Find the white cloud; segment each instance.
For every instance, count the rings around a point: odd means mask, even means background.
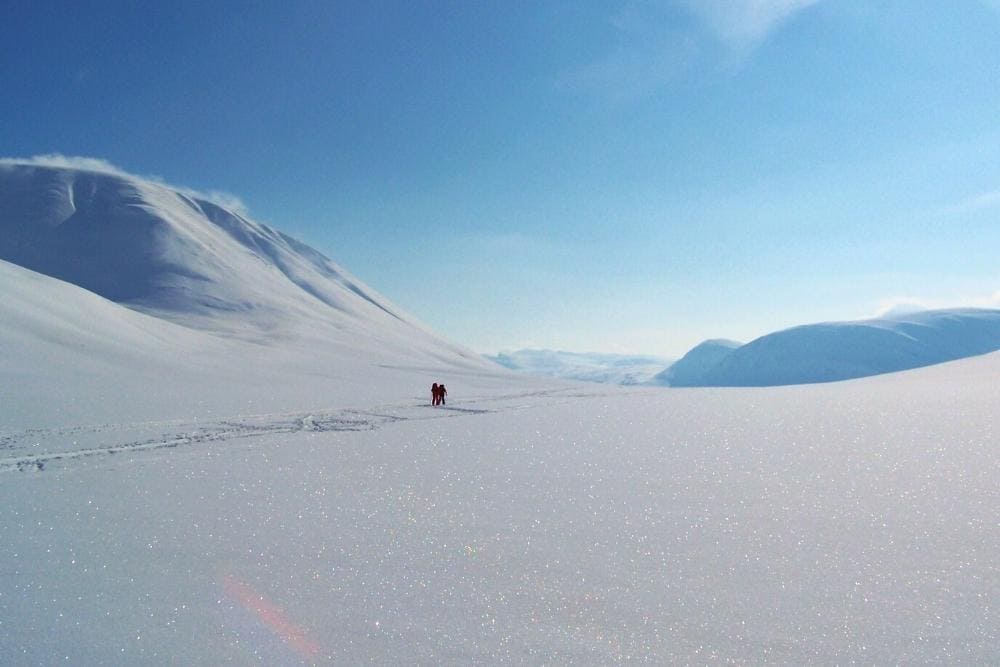
[[[719,40],[735,51],[740,52],[749,51],[765,40],[767,36],[797,12],[819,2],[821,0],[680,0],[681,4],[702,21]]]
[[[557,84],[565,90],[596,94],[616,103],[629,102],[661,89],[691,69],[698,59],[711,50],[705,48],[705,31],[724,46],[728,57],[741,61],[770,34],[797,12],[822,0],[652,0],[631,3],[607,19],[613,30],[611,43],[602,55],[561,77]],[[691,15],[697,24],[694,29],[676,20],[678,11]]]
[[[72,169],[114,175],[125,178],[149,182],[175,190],[191,197],[211,202],[238,214],[245,215],[249,212],[247,207],[238,196],[222,191],[213,190],[205,192],[182,186],[171,185],[158,176],[150,175],[141,176],[130,173],[101,158],[77,156],[67,156],[60,154],[46,154],[25,158],[0,157],[0,167],[22,165]]]
[[[941,208],[939,213],[946,215],[965,214],[972,213],[997,207],[1000,207],[1000,190],[997,190],[978,194],[951,205]]]
[[[597,93],[616,103],[633,101],[653,92],[667,84],[690,67],[697,51],[696,43],[691,37],[673,33],[653,34],[638,32],[616,23],[616,27],[622,34],[621,43],[596,60],[572,72],[560,80],[562,88],[587,93]]]

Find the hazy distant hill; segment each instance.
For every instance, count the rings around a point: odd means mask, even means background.
[[[836,381],[910,369],[1000,350],[1000,310],[980,309],[946,309],[906,313],[869,320],[804,325],[769,334],[734,349],[700,373],[683,374],[684,384],[690,386],[769,386]]]
[[[652,383],[656,384],[674,386],[699,386],[703,375],[742,344],[738,342],[725,339],[711,339],[703,342],[692,349],[676,362],[652,378]]]
[[[511,369],[542,376],[606,383],[629,385],[646,383],[670,361],[661,357],[649,356],[623,355],[600,353],[578,353],[548,350],[523,349],[518,351],[489,356],[487,358]]]

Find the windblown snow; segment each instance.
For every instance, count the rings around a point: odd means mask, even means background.
[[[168,188],[128,177],[25,166],[0,169],[0,347],[0,664],[402,664],[815,663],[994,664],[1000,661],[1000,493],[1000,352],[895,374],[831,384],[747,389],[642,389],[535,379],[499,369],[432,334],[324,258],[266,227]],[[437,379],[450,387],[447,406],[430,407],[426,388]]]

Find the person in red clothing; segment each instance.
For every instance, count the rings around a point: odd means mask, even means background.
[[[431,388],[432,400],[432,405],[437,405],[439,398],[439,386],[436,382],[433,383]]]
[[[438,387],[439,404],[444,406],[445,402],[445,396],[447,395],[447,391],[444,384],[439,384]]]

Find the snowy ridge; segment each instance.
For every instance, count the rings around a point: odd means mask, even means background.
[[[302,337],[336,341],[364,335],[392,347],[401,346],[482,365],[476,354],[441,340],[317,251],[269,227],[216,204],[154,182],[118,174],[5,162],[0,169],[0,259],[71,283],[123,305],[187,326],[267,343]]]
[[[869,320],[823,323],[800,326],[769,334],[730,350],[720,350],[717,359],[699,368],[689,368],[673,371],[681,376],[680,382],[668,380],[669,384],[688,386],[773,386],[838,381],[911,369],[987,353],[1000,349],[1000,310],[967,308],[913,312]],[[659,377],[668,375],[680,362]]]
[[[742,344],[738,342],[724,339],[711,339],[703,342],[693,348],[680,359],[661,372],[657,373],[651,380],[652,384],[672,386],[697,386],[704,374]]]

